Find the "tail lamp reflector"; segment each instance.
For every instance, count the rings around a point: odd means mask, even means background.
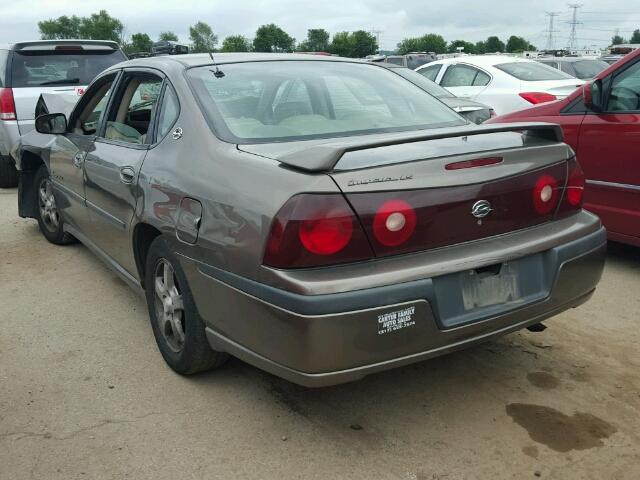
[[[552,212],[557,207],[560,194],[558,188],[558,184],[555,178],[549,175],[543,175],[537,180],[532,194],[532,198],[535,211],[540,215],[546,215]]]
[[[388,247],[398,246],[406,242],[411,236],[415,229],[417,221],[416,212],[408,202],[401,200],[388,200],[382,204],[375,214],[373,221],[373,232],[376,240],[381,244]]]
[[[457,170],[462,169],[479,167],[492,165],[501,163],[503,161],[503,157],[490,157],[486,158],[475,159],[466,161],[455,162],[445,165],[445,170]]]

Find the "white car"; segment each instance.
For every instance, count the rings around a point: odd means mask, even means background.
[[[531,60],[503,55],[479,55],[453,58],[436,61],[417,68],[417,72],[444,87],[457,97],[466,98],[489,105],[500,115],[527,108],[532,105],[564,98],[585,82],[558,70]]]

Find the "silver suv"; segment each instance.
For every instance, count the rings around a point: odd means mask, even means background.
[[[10,152],[17,139],[34,128],[35,109],[39,96],[43,93],[70,95],[77,97],[83,94],[86,87],[102,70],[127,59],[116,42],[108,41],[79,40],[47,40],[23,42],[7,45],[0,45],[0,188],[17,186],[17,173]]]

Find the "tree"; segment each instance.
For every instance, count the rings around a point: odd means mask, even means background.
[[[397,49],[399,54],[402,55],[412,52],[434,52],[439,54],[447,52],[447,43],[441,35],[429,33],[422,36],[423,37],[405,39],[398,44]]]
[[[101,10],[97,13],[92,14],[88,17],[83,17],[80,23],[79,30],[80,38],[102,40],[110,40],[122,43],[122,34],[124,27],[121,21],[109,15],[106,10]]]
[[[126,53],[151,52],[153,42],[147,33],[137,33],[132,35],[130,40],[124,47]]]
[[[251,47],[249,40],[245,37],[241,35],[233,35],[225,38],[222,44],[220,51],[223,52],[246,52],[250,51]]]
[[[329,50],[329,41],[330,35],[326,30],[319,28],[321,29],[309,29],[307,33],[307,37],[304,41],[299,44],[298,49],[299,51],[312,52],[325,52]]]
[[[294,50],[295,43],[295,39],[287,34],[283,29],[272,23],[273,24],[262,25],[257,29],[253,43],[253,47],[256,52],[290,52]]]
[[[38,26],[40,33],[41,39],[47,40],[80,38],[80,30],[81,18],[74,15],[70,17],[66,16],[61,16],[56,19],[51,19],[38,22]]]
[[[486,42],[480,41],[475,44],[475,53],[478,54],[483,54],[487,52],[487,49]]]
[[[363,58],[368,55],[372,55],[378,51],[378,46],[376,37],[367,31],[359,30],[354,32],[350,35],[351,51],[349,56],[353,58]]]
[[[637,30],[634,30],[633,34],[629,41],[629,43],[636,44],[640,44],[640,29],[635,29]]]
[[[174,33],[170,31],[164,31],[166,32],[161,32],[159,36],[159,41],[173,41],[177,42],[178,40],[178,36]]]
[[[535,50],[535,47],[522,37],[512,35],[508,40],[506,46],[506,51],[509,53],[514,53],[521,52],[529,50]]]
[[[190,51],[194,53],[205,53],[214,51],[218,41],[218,37],[213,32],[212,28],[206,22],[198,22],[189,28],[191,45]]]
[[[624,38],[617,34],[613,36],[611,42],[612,45],[617,45],[621,44],[626,43]]]
[[[485,48],[487,53],[494,53],[498,52],[502,53],[505,49],[505,44],[496,36],[491,36],[487,38],[485,44]]]
[[[349,32],[337,32],[333,37],[330,45],[329,46],[329,52],[340,56],[347,57],[351,54],[351,41]]]
[[[458,52],[458,47],[462,47],[464,53],[470,54],[474,54],[476,52],[476,48],[474,44],[463,40],[454,40],[449,44],[448,49],[449,53],[454,53]]]

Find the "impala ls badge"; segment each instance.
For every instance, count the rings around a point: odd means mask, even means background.
[[[478,224],[482,224],[482,219],[486,217],[493,210],[490,203],[485,200],[479,200],[472,206],[471,213],[474,217],[478,219]]]

